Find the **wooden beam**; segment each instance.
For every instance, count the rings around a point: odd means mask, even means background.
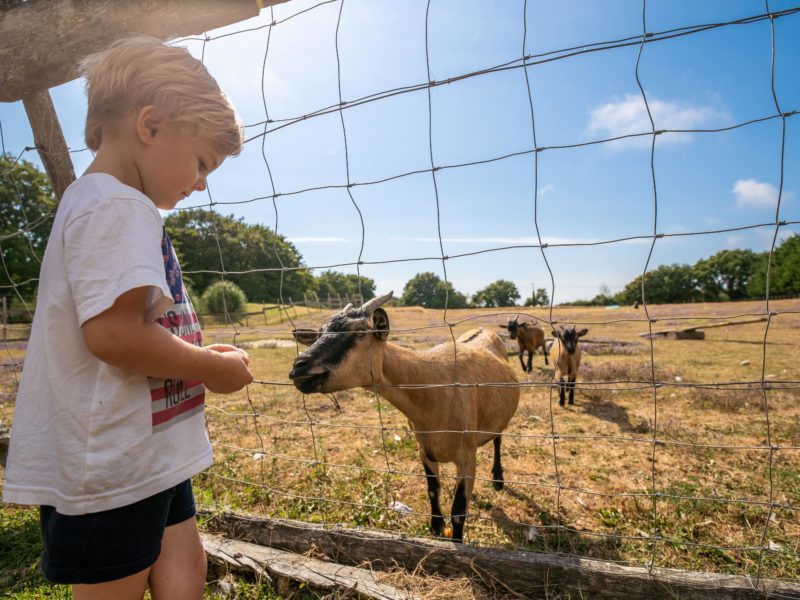
[[[717,323],[703,324],[678,328],[658,330],[651,333],[647,332],[638,334],[641,337],[653,337],[660,336],[665,337],[669,335],[673,335],[679,339],[704,339],[704,335],[693,335],[694,332],[701,333],[706,329],[733,326],[763,322],[767,321],[768,317],[765,316],[753,319],[733,321],[728,321]]]
[[[0,13],[0,102],[13,102],[76,78],[78,65],[82,58],[106,47],[116,39],[136,34],[146,34],[165,40],[197,34],[257,16],[261,7],[281,3],[288,0],[141,0],[134,1],[105,0],[30,0],[20,4],[10,3],[10,7]]]
[[[291,597],[291,583],[303,583],[315,590],[324,591],[350,590],[354,597],[378,600],[414,600],[413,594],[399,590],[393,586],[379,582],[374,572],[370,570],[346,566],[309,557],[249,543],[201,534],[201,538],[211,567],[221,566],[226,571],[238,574],[246,573],[258,577],[268,577],[275,583],[281,597]]]
[[[35,145],[44,166],[54,192],[59,201],[67,187],[75,180],[74,169],[68,149],[50,94],[47,88],[33,93],[22,99],[33,132]]]
[[[416,570],[448,576],[480,578],[498,589],[507,588],[526,597],[543,598],[563,594],[569,597],[598,597],[614,599],[645,599],[680,598],[684,600],[710,600],[722,597],[733,600],[762,600],[767,597],[800,598],[800,584],[730,575],[682,571],[673,569],[632,567],[591,559],[494,548],[481,548],[468,545],[399,536],[381,532],[354,530],[339,527],[327,529],[320,525],[230,513],[219,514],[200,511],[206,519],[205,527],[230,537],[300,554],[311,550],[336,562],[357,565],[367,563],[374,569],[389,568],[399,565],[412,572]]]

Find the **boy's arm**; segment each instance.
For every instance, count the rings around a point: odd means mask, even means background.
[[[161,379],[174,378],[203,381],[210,391],[220,393],[230,393],[238,390],[251,382],[253,378],[247,366],[249,359],[245,351],[223,351],[199,347],[184,341],[160,325],[144,319],[148,288],[140,287],[127,291],[118,297],[112,307],[85,322],[82,327],[85,341],[90,352],[100,360],[118,368]]]

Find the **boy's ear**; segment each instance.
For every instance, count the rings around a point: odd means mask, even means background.
[[[151,142],[163,129],[166,122],[166,116],[159,107],[153,105],[149,105],[141,108],[136,118],[136,130],[137,136],[141,142],[146,144]]]
[[[389,336],[389,330],[390,328],[388,315],[385,310],[379,307],[375,309],[372,317],[374,333],[375,337],[380,341],[386,341]]]

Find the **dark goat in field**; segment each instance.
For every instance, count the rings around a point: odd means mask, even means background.
[[[519,347],[519,358],[523,371],[532,372],[532,359],[534,351],[540,347],[544,357],[545,365],[549,364],[545,344],[545,335],[543,329],[535,325],[526,322],[518,323],[518,315],[509,320],[506,326],[500,325],[500,327],[506,328],[511,339],[516,339]],[[524,355],[526,351],[528,352],[527,365],[525,364]]]
[[[419,452],[426,475],[431,506],[431,529],[436,536],[444,534],[444,521],[439,502],[439,463],[452,462],[456,465],[456,486],[451,510],[452,540],[461,543],[468,504],[475,480],[477,447],[492,441],[494,445],[492,480],[495,489],[502,489],[504,483],[500,449],[501,434],[516,411],[519,400],[519,390],[513,370],[508,363],[504,343],[495,333],[479,328],[470,330],[456,339],[421,352],[389,342],[389,321],[387,312],[379,306],[392,297],[390,293],[369,301],[359,308],[349,305],[324,324],[319,332],[311,330],[295,330],[295,339],[311,347],[295,358],[289,377],[302,393],[324,393],[360,387],[380,394],[407,417],[419,445]]]
[[[581,350],[578,344],[579,338],[589,333],[587,328],[576,331],[575,326],[555,327],[552,332],[555,339],[550,349],[550,357],[555,369],[554,378],[559,388],[559,404],[564,407],[565,401],[565,390],[569,388],[569,404],[574,405],[574,388],[581,359]]]

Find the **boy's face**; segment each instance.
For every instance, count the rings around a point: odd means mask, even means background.
[[[202,191],[206,189],[206,177],[224,161],[225,157],[217,153],[207,141],[198,137],[190,137],[176,126],[167,124],[157,129],[137,161],[144,193],[161,209],[170,210],[194,191]]]

